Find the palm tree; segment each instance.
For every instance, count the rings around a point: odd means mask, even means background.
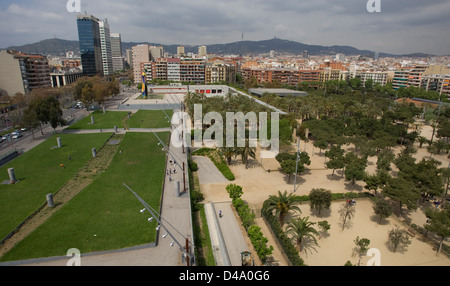
[[[220,148],[219,149],[219,153],[226,158],[226,161],[229,166],[231,163],[232,155],[233,157],[236,153],[236,148],[234,147],[222,147]]]
[[[255,152],[256,148],[252,147],[249,146],[249,141],[247,138],[245,141],[245,147],[237,147],[236,150],[241,156],[242,160],[242,163],[245,164],[245,167],[248,168],[249,157],[253,158],[254,159],[256,158],[256,154]]]
[[[263,207],[263,211],[268,212],[272,212],[274,209],[276,214],[279,218],[279,222],[281,226],[283,226],[285,217],[290,210],[300,211],[298,212],[302,213],[299,207],[294,204],[300,202],[300,197],[292,193],[288,195],[286,190],[283,194],[278,190],[278,196],[273,195],[269,196],[269,199],[264,202]]]
[[[308,217],[294,219],[290,220],[287,227],[287,233],[292,235],[291,239],[295,241],[297,245],[300,252],[303,250],[305,239],[311,239],[317,246],[317,241],[314,235],[319,235],[318,231],[312,227],[316,223],[308,221],[310,217],[306,216]]]

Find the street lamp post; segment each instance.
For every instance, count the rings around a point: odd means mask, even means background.
[[[166,151],[168,155],[173,156],[171,157],[176,158],[176,162],[175,163],[180,169],[183,173],[183,184],[184,188],[183,191],[186,191],[186,184],[185,173],[186,171],[184,165],[184,161],[180,160],[178,156],[177,155],[172,153],[169,149],[159,137],[153,130],[151,132],[156,136],[159,141],[158,145],[162,145],[164,150]],[[179,162],[183,162],[183,166],[180,165]]]
[[[192,258],[190,252],[189,243],[190,243],[188,238],[186,237],[181,233],[172,225],[168,222],[157,212],[140,197],[128,186],[124,183],[123,184],[124,186],[133,193],[138,200],[143,204],[144,208],[141,212],[145,210],[149,212],[153,219],[155,219],[158,223],[158,227],[157,227],[158,231],[161,226],[166,232],[173,240],[179,247],[186,257],[186,262],[187,266],[190,266],[191,260]],[[162,220],[163,220],[181,236],[185,239],[186,244],[184,248],[182,245],[174,236],[162,222]],[[165,237],[165,235],[162,236]]]
[[[300,152],[301,154],[300,149],[300,137],[298,137],[298,144],[297,148],[296,165],[295,173],[294,186],[294,190],[292,191],[296,192],[296,186],[297,176],[298,162],[300,158],[299,159]]]

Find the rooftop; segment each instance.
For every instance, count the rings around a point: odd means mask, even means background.
[[[261,96],[265,93],[274,93],[281,97],[288,96],[307,96],[308,94],[307,92],[291,90],[290,89],[278,88],[255,88],[253,89],[249,89],[249,93],[256,95]]]

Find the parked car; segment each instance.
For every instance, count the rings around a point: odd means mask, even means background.
[[[16,133],[12,135],[12,139],[17,139],[23,136],[21,133]]]

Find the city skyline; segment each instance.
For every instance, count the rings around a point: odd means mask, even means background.
[[[101,19],[107,18],[112,32],[121,34],[123,42],[155,42],[163,44],[204,45],[230,43],[243,40],[258,41],[276,37],[308,44],[331,46],[336,45],[346,45],[361,49],[365,49],[395,54],[403,54],[420,52],[437,55],[450,55],[450,33],[445,28],[450,26],[450,17],[446,14],[450,9],[450,1],[435,0],[431,1],[381,1],[381,12],[369,13],[366,6],[367,0],[348,0],[338,1],[322,0],[306,3],[306,1],[285,1],[277,4],[267,0],[237,1],[210,1],[199,0],[189,1],[171,0],[162,2],[137,0],[132,3],[124,3],[114,0],[102,0],[94,1],[79,0],[81,12],[91,14]],[[7,0],[0,3],[0,18],[8,24],[0,26],[1,48],[32,43],[45,39],[57,37],[72,40],[77,40],[76,13],[71,13],[66,9],[67,1],[49,1],[37,0],[11,1]]]

